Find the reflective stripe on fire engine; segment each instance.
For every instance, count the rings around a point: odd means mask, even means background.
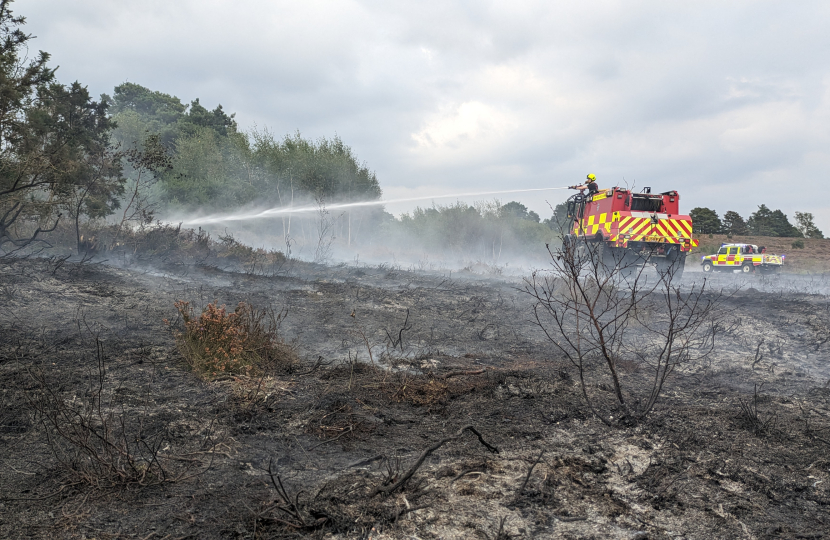
[[[666,242],[673,243],[678,243],[682,242],[686,239],[691,239],[691,223],[687,220],[676,219],[667,217],[663,219],[659,219],[656,224],[652,221],[651,214],[637,212],[620,219],[620,234],[629,234],[632,241],[642,240],[647,236],[660,236],[664,237]],[[659,218],[660,214],[656,215]]]
[[[685,244],[688,240],[692,246],[697,246],[697,240],[691,240],[692,232],[691,221],[669,218],[667,214],[656,214],[658,218],[657,223],[651,220],[655,214],[641,212],[632,212],[630,216],[621,217],[618,212],[613,212],[610,221],[608,213],[592,214],[574,226],[574,233],[589,236],[595,236],[602,228],[608,237],[612,234],[611,223],[618,222],[618,234],[626,234],[630,236],[629,241],[648,241],[647,237],[656,236],[660,238],[660,242],[676,244]],[[613,238],[617,238],[616,234]]]

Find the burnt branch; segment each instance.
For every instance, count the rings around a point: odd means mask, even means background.
[[[450,372],[440,377],[440,378],[445,380],[448,379],[459,376],[465,376],[476,375],[485,373],[488,369],[479,369],[481,370],[461,371],[456,371]]]
[[[44,430],[48,447],[63,473],[59,481],[65,485],[104,489],[128,487],[146,487],[180,481],[206,471],[212,463],[194,473],[187,466],[184,470],[172,464],[176,461],[186,461],[194,465],[202,465],[201,459],[186,459],[181,455],[166,452],[169,442],[165,429],[150,430],[145,424],[148,413],[132,413],[123,408],[119,412],[113,404],[115,393],[107,390],[106,357],[100,335],[94,334],[95,358],[93,384],[80,399],[76,396],[69,400],[58,389],[58,385],[52,382],[42,370],[33,369],[28,372],[36,384],[35,391],[28,396],[29,404]],[[212,454],[212,450],[198,453]]]
[[[277,495],[276,499],[266,506],[260,514],[271,513],[270,519],[274,522],[297,530],[312,531],[324,526],[330,518],[324,517],[315,518],[304,512],[300,500],[301,491],[292,495],[285,486],[281,478],[275,471],[273,467],[273,460],[269,460],[268,468],[266,472]]]
[[[473,425],[469,425],[462,428],[454,435],[441,440],[424,450],[414,464],[395,482],[389,485],[376,487],[370,494],[370,498],[379,494],[388,495],[405,485],[408,481],[421,466],[426,459],[433,453],[446,444],[457,440],[461,438],[465,431],[469,431],[476,435],[480,443],[493,453],[499,453],[499,449],[485,441],[480,432]]]
[[[392,349],[400,348],[401,352],[405,351],[404,350],[403,339],[403,332],[411,330],[412,327],[409,323],[410,311],[407,307],[405,321],[399,330],[396,337],[390,334],[389,330],[385,329],[385,332],[390,343]]]
[[[521,495],[527,485],[529,481],[533,471],[540,462],[545,452],[544,450],[541,450],[537,458],[532,464],[529,469],[524,481],[520,487],[517,491],[516,496],[517,500]]]
[[[558,251],[548,247],[552,268],[550,272],[535,271],[526,281],[523,291],[533,299],[533,320],[547,338],[577,370],[584,400],[591,412],[608,425],[637,423],[646,416],[656,404],[668,379],[677,369],[698,366],[713,352],[724,315],[720,308],[727,294],[710,290],[708,282],[681,288],[675,269],[657,267],[657,279],[645,275],[645,270],[655,252],[637,252],[609,247],[601,240],[581,240],[566,241]],[[627,373],[641,373],[639,381],[634,381]],[[610,389],[612,396],[596,389]]]
[[[773,430],[777,421],[777,416],[773,415],[764,418],[758,407],[759,397],[758,392],[759,388],[757,384],[754,387],[753,397],[751,401],[745,401],[739,398],[739,404],[743,418],[749,425],[755,435],[762,435],[771,433]]]

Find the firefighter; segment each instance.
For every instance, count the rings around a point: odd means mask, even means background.
[[[588,195],[589,197],[593,195],[599,191],[598,186],[596,182],[596,176],[593,174],[587,174],[587,182],[583,185],[569,186],[569,189],[576,189],[581,191],[588,190]]]

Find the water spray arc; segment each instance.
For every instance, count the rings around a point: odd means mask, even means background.
[[[315,205],[306,206],[298,206],[276,207],[259,211],[252,211],[232,214],[212,215],[183,220],[182,223],[186,225],[204,225],[266,218],[283,215],[319,212],[319,206]],[[522,189],[461,193],[403,198],[387,200],[363,201],[348,203],[339,203],[325,206],[327,210],[334,210],[408,202],[447,198],[467,197],[556,190],[569,189],[569,186],[559,187]]]

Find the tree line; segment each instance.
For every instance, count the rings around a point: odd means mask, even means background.
[[[375,173],[358,160],[351,148],[338,137],[309,141],[297,133],[279,139],[266,130],[239,131],[233,114],[226,113],[220,105],[210,111],[196,99],[186,106],[178,97],[149,89],[134,83],[125,83],[116,87],[112,96],[103,96],[111,111],[116,126],[112,137],[119,147],[141,151],[149,146],[164,148],[170,157],[170,162],[155,170],[167,205],[184,209],[206,208],[220,209],[258,202],[269,204],[290,204],[298,197],[317,197],[326,200],[370,200],[380,198],[381,192]]]
[[[253,203],[286,205],[294,202],[379,199],[381,190],[374,172],[357,159],[351,148],[338,137],[311,141],[296,133],[279,139],[266,130],[240,131],[234,117],[219,105],[211,110],[196,99],[186,105],[179,98],[127,82],[116,87],[113,94],[94,99],[80,82],[59,83],[47,52],[28,57],[32,36],[22,30],[26,20],[11,11],[12,0],[0,0],[0,252],[8,253],[30,246],[58,227],[71,226],[80,251],[82,230],[94,223],[116,223],[116,237],[124,227],[147,225],[162,211],[209,209],[222,210]]]
[[[738,213],[734,211],[727,211],[722,218],[714,210],[703,207],[694,208],[690,212],[695,232],[701,234],[724,234],[738,236],[763,236],[809,238],[824,238],[823,234],[814,223],[814,217],[812,213],[802,212],[795,212],[795,226],[791,223],[786,215],[780,210],[772,210],[762,203],[746,220]]]
[[[399,220],[388,214],[381,230],[385,240],[395,242],[396,238],[407,239],[408,245],[417,249],[429,248],[430,252],[444,252],[468,259],[500,263],[505,257],[528,256],[534,246],[540,248],[538,255],[544,255],[544,245],[555,241],[560,232],[554,218],[542,220],[538,214],[515,200],[502,205],[499,201],[487,201],[470,205],[460,202],[448,205],[437,205],[427,208],[417,208],[411,212],[403,214]]]

